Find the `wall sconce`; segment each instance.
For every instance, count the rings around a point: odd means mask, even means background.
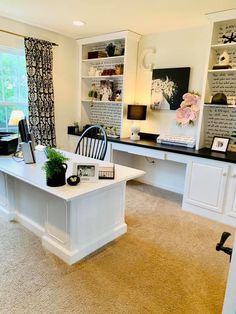
[[[154,48],[149,48],[144,50],[141,56],[141,64],[144,69],[152,71],[154,67],[154,62],[152,62],[153,60],[150,63],[149,59],[153,59],[154,58],[150,56],[155,55],[156,55],[156,49]]]

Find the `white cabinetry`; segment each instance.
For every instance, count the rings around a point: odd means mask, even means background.
[[[191,204],[217,212],[223,212],[223,203],[226,186],[227,177],[228,171],[228,166],[223,163],[214,161],[206,160],[208,161],[193,161],[188,164],[186,178],[185,201]]]
[[[201,114],[201,126],[200,147],[210,147],[214,136],[227,137],[231,137],[236,129],[236,41],[236,10],[235,9],[207,15],[208,16],[212,27],[212,35],[209,50],[209,55],[206,73],[206,78],[203,89],[203,95],[204,103]],[[212,97],[219,93],[223,93],[227,98],[227,104],[218,103],[216,102],[212,103]],[[225,61],[219,60],[223,55],[226,56]],[[230,145],[229,150],[233,147]],[[234,144],[232,140],[230,144]]]
[[[108,134],[115,135],[121,137],[125,137],[129,135],[130,123],[126,118],[126,105],[134,102],[135,92],[136,71],[137,57],[137,48],[140,35],[129,31],[124,31],[111,34],[82,39],[77,41],[79,49],[79,99],[80,129],[85,125],[98,123],[104,126]],[[110,45],[115,46],[114,55],[106,56],[107,46]]]
[[[234,226],[236,226],[236,166],[230,163],[213,160],[202,158],[193,158],[193,160],[188,163],[187,168],[185,182],[185,187],[182,206],[184,210],[227,224]]]
[[[231,165],[230,168],[230,170],[228,184],[227,198],[225,204],[225,210],[227,214],[228,215],[236,220],[236,165]]]

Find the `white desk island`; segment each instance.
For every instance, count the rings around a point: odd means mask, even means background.
[[[0,156],[0,212],[8,221],[15,220],[19,222],[29,229],[41,238],[43,246],[69,264],[73,264],[94,251],[123,234],[127,231],[127,226],[124,219],[125,209],[125,197],[126,181],[142,176],[145,172],[122,166],[116,165],[115,180],[100,180],[95,183],[80,183],[76,186],[48,187],[46,184],[46,178],[45,174],[42,170],[42,166],[46,159],[44,152],[36,151],[36,164],[26,164],[22,161],[17,163],[11,156]],[[64,153],[69,157],[68,166],[66,177],[72,176],[73,162],[90,162],[103,163],[103,162],[70,153]]]

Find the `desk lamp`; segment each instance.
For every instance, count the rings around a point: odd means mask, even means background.
[[[10,126],[18,126],[19,121],[24,118],[24,114],[23,111],[19,110],[12,110],[8,124]]]
[[[145,105],[128,105],[127,119],[132,120],[136,120],[134,121],[141,120],[146,120],[146,116],[147,106]],[[133,124],[131,128],[131,135],[130,139],[135,141],[140,140],[140,136],[138,134],[140,131],[140,127],[133,122]]]
[[[24,118],[25,115],[24,115],[23,111],[19,110],[12,110],[9,120],[8,125],[11,126],[17,126],[18,128],[19,121]],[[17,153],[19,150],[19,142],[20,144],[19,137],[19,129],[18,131],[18,142]]]

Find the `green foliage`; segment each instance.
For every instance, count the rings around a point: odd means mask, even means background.
[[[47,178],[51,178],[55,175],[59,173],[61,171],[62,165],[65,161],[69,160],[69,158],[65,157],[62,153],[58,151],[53,148],[48,148],[46,149],[48,161],[44,164],[42,168],[46,173]]]

